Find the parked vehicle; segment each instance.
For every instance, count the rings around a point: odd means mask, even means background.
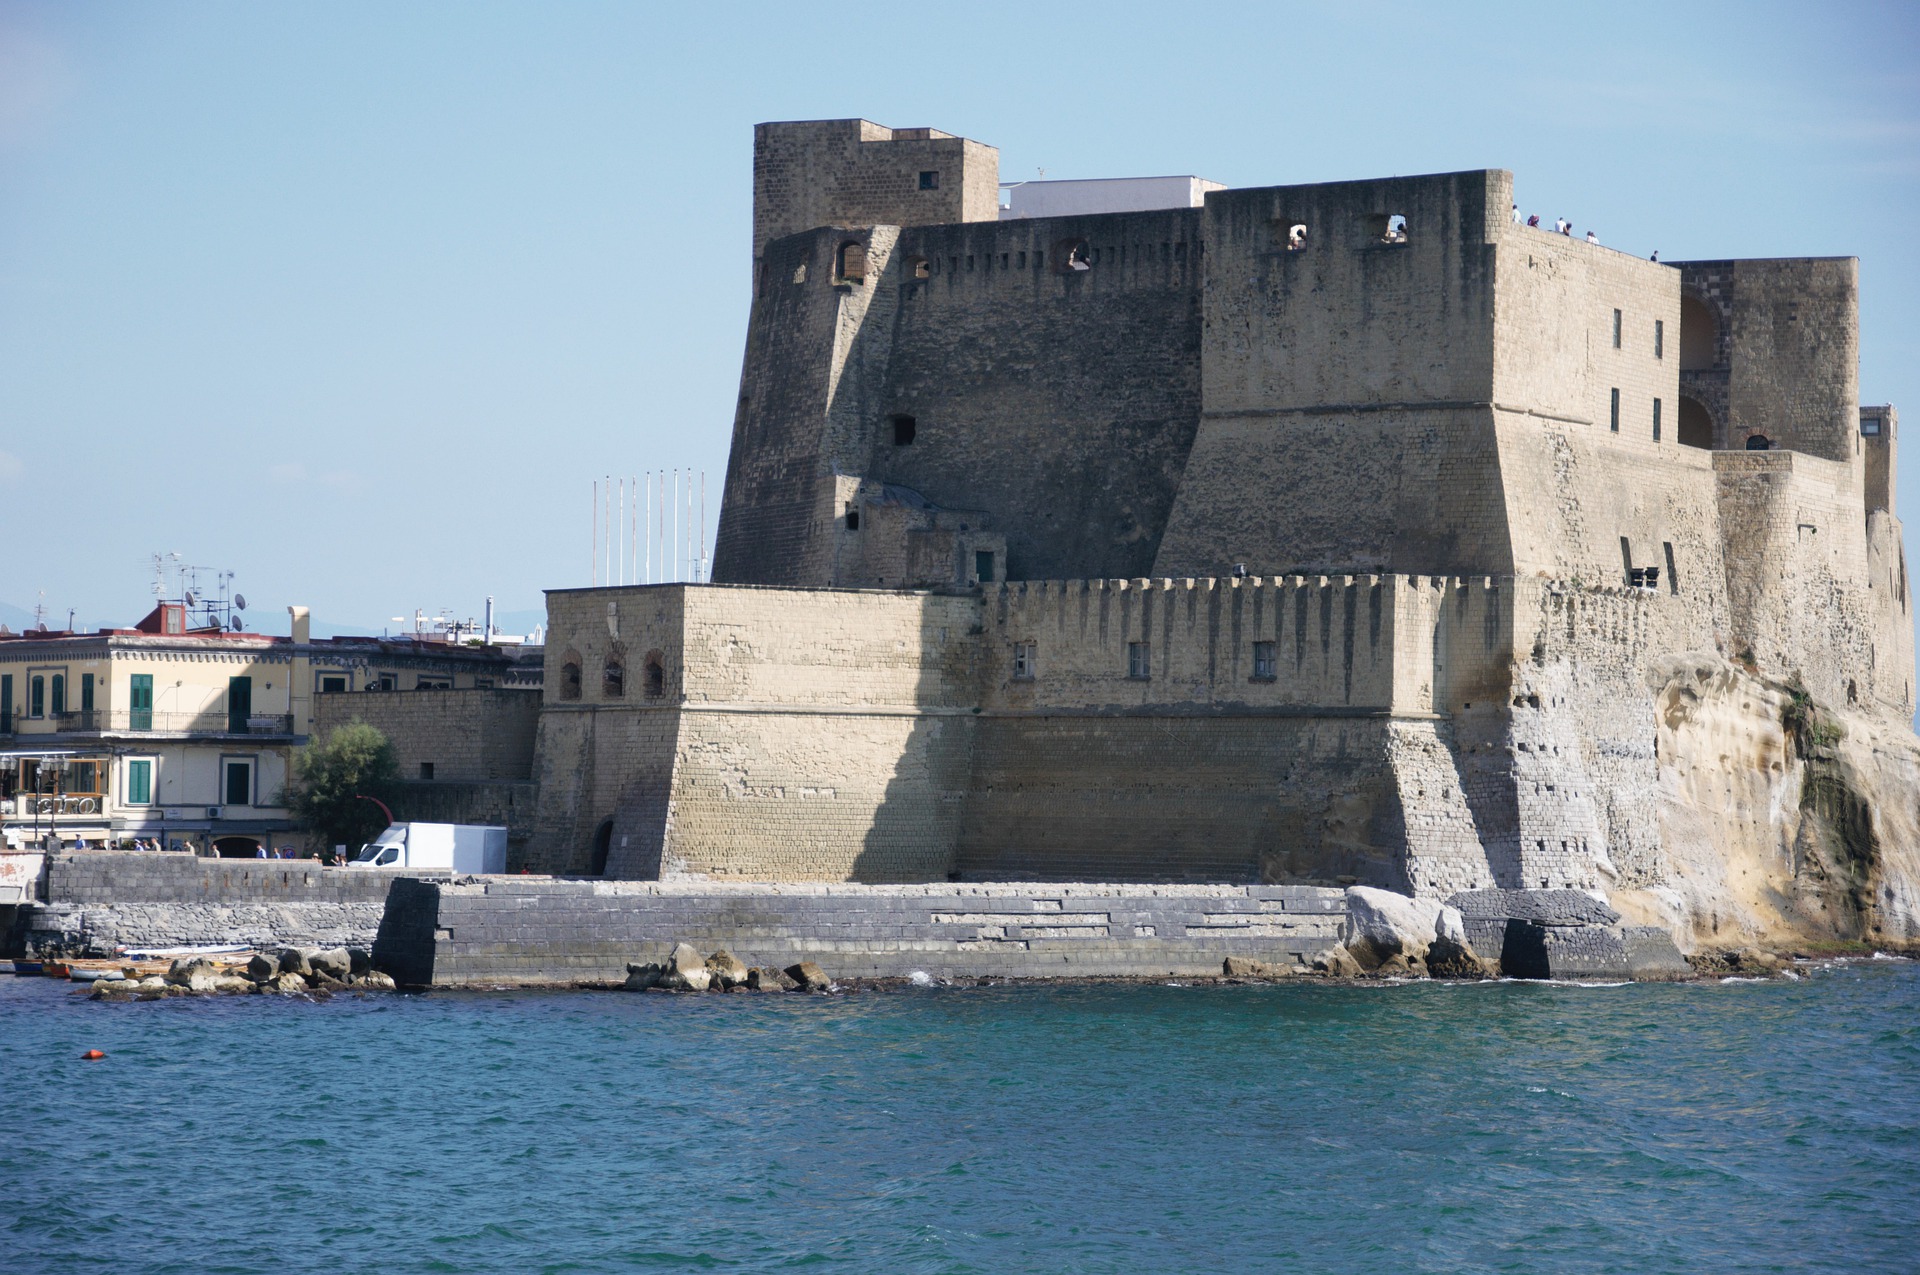
[[[507,830],[504,826],[462,825],[439,823],[406,822],[392,824],[373,841],[365,845],[350,867],[406,868],[467,873],[505,873]]]

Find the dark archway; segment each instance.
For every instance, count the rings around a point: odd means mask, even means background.
[[[262,843],[256,838],[239,836],[224,836],[216,839],[213,843],[217,856],[223,858],[257,858]]]
[[[1680,367],[1682,371],[1713,369],[1718,360],[1718,322],[1712,310],[1705,302],[1690,294],[1683,294],[1681,300],[1681,356]]]
[[[1677,425],[1677,440],[1681,445],[1710,450],[1714,444],[1714,428],[1712,418],[1706,407],[1691,397],[1680,396]]]
[[[1751,451],[1764,451],[1773,449],[1770,439],[1762,434],[1753,434],[1746,439],[1745,449]]]
[[[600,824],[593,835],[591,861],[589,870],[591,875],[604,876],[609,858],[613,823],[610,818]]]

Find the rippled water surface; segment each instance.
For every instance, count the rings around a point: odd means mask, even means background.
[[[87,1003],[53,980],[0,977],[0,1270],[17,1272],[598,1271],[1248,1271],[1911,1272],[1920,1267],[1920,969],[1905,962],[1835,965],[1797,982],[1591,988],[1539,985],[947,988],[825,997],[506,993],[337,999],[324,1005],[260,997],[118,1005]]]

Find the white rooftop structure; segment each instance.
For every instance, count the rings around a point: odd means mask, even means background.
[[[1043,181],[1003,183],[1000,188],[1000,220],[1012,219],[1141,211],[1202,206],[1206,192],[1225,188],[1224,184],[1190,175],[1173,176]]]

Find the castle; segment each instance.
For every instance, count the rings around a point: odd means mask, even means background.
[[[1000,206],[996,151],[947,133],[845,120],[761,124],[755,134],[752,308],[711,584],[553,590],[537,754],[538,809],[527,866],[624,878],[1361,882],[1432,896],[1491,886],[1604,891],[1625,913],[1675,928],[1919,935],[1912,619],[1895,491],[1896,414],[1857,402],[1857,261],[1845,258],[1657,263],[1518,223],[1504,170],[1237,190],[1179,178],[1177,206],[1019,214]]]

